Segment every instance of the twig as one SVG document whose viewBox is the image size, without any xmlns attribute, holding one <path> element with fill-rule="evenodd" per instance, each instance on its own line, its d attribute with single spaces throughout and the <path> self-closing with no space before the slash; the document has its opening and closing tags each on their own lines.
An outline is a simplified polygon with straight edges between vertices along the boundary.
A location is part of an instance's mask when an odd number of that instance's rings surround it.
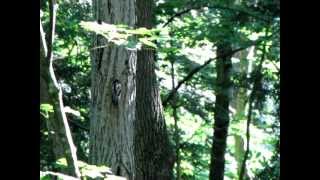
<svg viewBox="0 0 320 180">
<path fill-rule="evenodd" d="M 270 60 L 270 61 L 274 66 L 277 70 L 279 72 L 280 72 L 280 68 L 278 67 L 274 61 Z"/>
<path fill-rule="evenodd" d="M 191 10 L 195 10 L 203 8 L 202 7 L 201 5 L 200 7 L 196 7 L 190 8 L 187 9 L 177 13 L 170 17 L 167 21 L 163 26 L 163 28 L 165 27 L 170 23 L 177 17 L 183 16 L 182 15 L 187 13 L 191 11 Z"/>
<path fill-rule="evenodd" d="M 55 30 L 56 18 L 57 4 L 56 0 L 49 0 L 50 14 L 50 33 L 48 39 L 49 39 L 47 55 L 47 62 L 49 62 L 49 68 L 50 76 L 52 80 L 54 85 L 57 89 L 59 91 L 58 94 L 59 106 L 65 129 L 67 139 L 70 149 L 73 162 L 74 169 L 77 179 L 80 179 L 81 175 L 79 169 L 77 161 L 76 150 L 76 148 L 73 142 L 72 137 L 68 123 L 66 115 L 64 110 L 63 97 L 63 93 L 61 87 L 58 83 L 53 69 L 53 46 Z"/>
</svg>

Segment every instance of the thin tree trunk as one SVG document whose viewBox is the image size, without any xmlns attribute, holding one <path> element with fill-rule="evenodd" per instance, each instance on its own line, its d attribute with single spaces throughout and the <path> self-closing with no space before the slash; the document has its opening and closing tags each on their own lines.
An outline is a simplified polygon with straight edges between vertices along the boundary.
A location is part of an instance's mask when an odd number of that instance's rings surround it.
<svg viewBox="0 0 320 180">
<path fill-rule="evenodd" d="M 252 119 L 252 112 L 254 108 L 254 104 L 256 100 L 256 96 L 258 89 L 259 91 L 259 86 L 261 82 L 263 74 L 262 73 L 262 66 L 265 59 L 266 51 L 266 42 L 264 42 L 262 52 L 261 58 L 258 66 L 256 70 L 255 69 L 255 74 L 256 76 L 254 81 L 252 90 L 250 95 L 249 98 L 248 107 L 249 105 L 247 118 L 246 137 L 246 150 L 244 154 L 243 160 L 241 168 L 240 175 L 239 179 L 242 180 L 245 178 L 246 164 L 247 159 L 249 158 L 250 148 L 250 127 Z M 265 34 L 266 38 L 268 35 L 268 29 L 267 27 Z"/>
<path fill-rule="evenodd" d="M 174 135 L 175 147 L 175 151 L 176 173 L 176 180 L 180 180 L 181 178 L 180 166 L 181 162 L 180 157 L 180 139 L 178 123 L 177 106 L 177 92 L 176 92 L 173 97 L 171 103 L 173 111 L 174 127 Z M 172 86 L 172 90 L 174 90 L 175 86 L 175 77 L 174 64 L 174 60 L 171 60 L 171 70 Z"/>
<path fill-rule="evenodd" d="M 55 88 L 54 84 L 51 80 L 49 73 L 49 63 L 47 60 L 47 56 L 48 50 L 47 43 L 45 39 L 44 32 L 42 26 L 40 19 L 40 104 L 49 104 L 53 106 L 54 112 L 49 113 L 49 119 L 46 119 L 46 125 L 48 129 L 49 133 L 49 138 L 52 144 L 52 151 L 55 159 L 57 160 L 61 158 L 66 158 L 68 164 L 68 168 L 61 171 L 66 174 L 75 175 L 74 170 L 72 157 L 68 146 L 68 142 L 66 138 L 66 133 L 64 128 L 63 121 L 58 100 L 58 92 Z"/>
<path fill-rule="evenodd" d="M 231 102 L 231 106 L 236 110 L 235 114 L 233 116 L 233 120 L 231 121 L 241 121 L 245 119 L 245 114 L 247 98 L 247 89 L 244 87 L 237 87 L 239 88 L 234 88 L 234 93 L 233 97 L 234 97 Z M 235 147 L 235 158 L 237 162 L 237 174 L 239 178 L 242 164 L 243 157 L 245 152 L 244 143 L 244 138 L 240 135 L 236 134 L 234 135 Z M 235 72 L 239 73 L 244 76 L 242 77 L 247 77 L 248 73 L 249 65 L 249 61 L 247 57 L 250 52 L 250 50 L 248 51 L 242 51 L 234 55 L 241 60 L 240 61 L 239 63 L 234 65 L 233 68 L 233 72 Z M 247 171 L 244 172 L 246 178 L 249 179 L 249 177 L 247 173 Z"/>
<path fill-rule="evenodd" d="M 172 147 L 170 145 L 163 113 L 155 71 L 155 52 L 152 50 L 145 50 L 138 51 L 137 66 L 137 90 L 136 99 L 136 120 L 134 124 L 135 133 L 134 134 L 134 147 L 135 161 L 136 175 L 135 179 L 140 180 L 172 180 L 172 170 L 174 161 L 173 156 Z M 151 28 L 153 19 L 153 0 L 137 0 L 137 26 L 142 27 Z"/>
<path fill-rule="evenodd" d="M 112 171 L 118 175 L 133 179 L 135 173 L 133 151 L 133 133 L 134 129 L 133 124 L 135 120 L 136 92 L 135 78 L 136 68 L 136 52 L 127 50 L 123 47 L 109 46 L 111 47 L 97 49 L 92 52 L 92 83 L 91 91 L 92 97 L 90 121 L 90 163 L 99 165 L 103 164 L 112 168 Z M 100 23 L 105 22 L 115 24 L 125 24 L 131 26 L 135 26 L 135 0 L 122 1 L 116 0 L 95 0 L 93 3 L 94 11 L 96 20 Z M 94 47 L 106 45 L 106 41 L 100 36 L 96 36 L 94 40 Z M 120 89 L 122 93 L 117 93 Z"/>
<path fill-rule="evenodd" d="M 62 118 L 60 118 L 58 104 L 57 100 L 53 100 L 52 96 L 49 93 L 49 85 L 47 71 L 46 73 L 44 69 L 45 69 L 49 70 L 47 68 L 43 68 L 43 64 L 41 62 L 40 65 L 40 104 L 49 104 L 53 106 L 54 112 L 50 113 L 49 114 L 49 118 L 45 120 L 46 125 L 49 132 L 49 137 L 51 144 L 52 150 L 55 160 L 66 157 L 67 161 L 68 159 L 68 164 L 72 162 L 71 159 L 71 154 L 67 152 L 68 148 L 67 144 L 66 135 L 64 131 L 64 127 L 62 122 Z M 70 170 L 67 170 L 62 172 L 67 173 L 69 174 Z"/>
<path fill-rule="evenodd" d="M 217 59 L 216 66 L 217 73 L 217 77 L 216 86 L 217 86 L 216 93 L 216 98 L 214 114 L 214 128 L 213 143 L 211 153 L 211 160 L 209 178 L 211 180 L 224 180 L 225 159 L 224 154 L 225 156 L 227 137 L 228 133 L 229 121 L 229 105 L 231 93 L 231 83 L 230 76 L 232 65 L 231 56 L 224 56 L 221 58 Z M 217 46 L 217 56 L 220 56 L 222 54 L 227 54 L 232 51 L 230 43 L 227 42 L 223 43 L 220 42 Z"/>
</svg>

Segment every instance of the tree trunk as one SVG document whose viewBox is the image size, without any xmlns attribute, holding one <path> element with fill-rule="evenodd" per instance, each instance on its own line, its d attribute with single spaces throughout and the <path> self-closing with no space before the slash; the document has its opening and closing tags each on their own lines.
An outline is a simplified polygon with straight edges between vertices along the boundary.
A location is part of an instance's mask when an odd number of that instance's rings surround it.
<svg viewBox="0 0 320 180">
<path fill-rule="evenodd" d="M 224 56 L 228 53 L 229 55 L 232 50 L 229 42 L 223 42 L 225 43 L 220 42 L 217 46 L 217 56 L 222 56 L 222 58 L 218 58 L 216 64 L 217 75 L 216 88 L 217 86 L 216 93 L 216 98 L 214 114 L 214 128 L 213 143 L 211 153 L 211 158 L 210 171 L 209 176 L 210 180 L 224 180 L 225 159 L 224 154 L 225 156 L 227 137 L 228 133 L 229 121 L 229 105 L 231 93 L 231 83 L 230 76 L 232 65 L 231 56 Z"/>
<path fill-rule="evenodd" d="M 92 83 L 91 91 L 92 97 L 90 121 L 90 163 L 99 165 L 103 164 L 109 166 L 116 175 L 124 176 L 131 180 L 134 176 L 133 139 L 133 123 L 135 120 L 135 94 L 136 52 L 132 51 L 128 51 L 122 47 L 116 47 L 110 44 L 110 47 L 97 49 L 92 54 Z M 105 22 L 115 24 L 125 24 L 133 27 L 135 23 L 135 0 L 122 1 L 114 0 L 95 0 L 93 3 L 95 17 L 98 23 Z M 106 45 L 106 41 L 100 36 L 96 36 L 94 42 L 94 46 L 101 46 Z M 121 88 L 121 94 L 114 93 Z"/>
<path fill-rule="evenodd" d="M 58 93 L 51 81 L 49 74 L 49 62 L 46 61 L 46 53 L 47 46 L 44 37 L 44 33 L 41 26 L 40 32 L 41 30 L 40 37 L 40 95 L 40 104 L 49 104 L 53 106 L 54 113 L 49 113 L 49 118 L 45 120 L 46 125 L 49 132 L 49 138 L 52 145 L 52 150 L 55 160 L 62 158 L 66 158 L 68 164 L 68 168 L 61 171 L 68 174 L 74 175 L 73 161 L 72 160 L 71 154 L 66 137 L 65 129 L 63 123 L 62 117 L 58 100 Z"/>
<path fill-rule="evenodd" d="M 154 50 L 145 50 L 138 51 L 137 66 L 137 82 L 136 120 L 134 124 L 135 131 L 134 136 L 134 150 L 135 158 L 136 176 L 135 178 L 139 180 L 172 180 L 172 172 L 174 160 L 172 148 L 167 133 L 159 91 L 155 71 L 155 54 Z M 153 0 L 137 0 L 137 26 L 142 27 L 151 28 L 153 19 Z"/>
<path fill-rule="evenodd" d="M 246 119 L 245 112 L 246 108 L 247 96 L 247 89 L 244 87 L 237 87 L 239 88 L 234 88 L 234 93 L 233 97 L 234 97 L 231 102 L 231 105 L 236 111 L 233 117 L 233 121 L 242 121 Z M 235 146 L 235 158 L 237 162 L 237 175 L 240 176 L 240 174 L 242 163 L 243 157 L 245 153 L 244 140 L 242 136 L 238 134 L 234 134 Z M 249 66 L 249 60 L 247 57 L 249 53 L 249 51 L 242 51 L 234 55 L 241 60 L 240 61 L 237 65 L 233 65 L 233 71 L 239 73 L 240 73 L 246 76 L 250 73 L 248 72 Z M 246 179 L 249 179 L 249 175 L 248 177 L 246 170 L 245 175 Z"/>
<path fill-rule="evenodd" d="M 90 159 L 92 164 L 104 164 L 111 167 L 113 172 L 117 175 L 125 176 L 129 179 L 135 179 L 139 180 L 148 179 L 170 179 L 172 174 L 171 146 L 169 144 L 165 123 L 162 113 L 162 108 L 158 88 L 156 84 L 156 76 L 154 66 L 154 52 L 149 50 L 143 50 L 138 52 L 138 63 L 136 52 L 127 50 L 121 47 L 117 47 L 110 45 L 109 47 L 95 50 L 92 54 L 92 99 L 91 114 L 90 137 Z M 134 0 L 127 1 L 109 0 L 97 0 L 93 3 L 95 11 L 95 16 L 99 24 L 103 22 L 115 24 L 125 24 L 130 26 L 151 27 L 151 11 L 152 1 L 137 1 L 137 7 Z M 121 84 L 121 94 L 118 98 L 114 93 L 114 83 Z M 98 46 L 106 45 L 102 37 L 96 36 L 94 44 Z M 137 16 L 138 23 L 135 22 L 136 12 L 136 8 L 139 12 Z"/>
<path fill-rule="evenodd" d="M 174 119 L 174 132 L 175 150 L 175 161 L 176 167 L 175 165 L 176 175 L 176 180 L 180 180 L 181 178 L 181 173 L 180 168 L 181 168 L 180 149 L 180 137 L 178 124 L 179 118 L 178 120 L 177 108 L 178 110 L 177 101 L 177 96 L 178 92 L 176 92 L 173 96 L 171 102 L 173 119 Z M 174 90 L 175 86 L 175 75 L 174 64 L 174 60 L 171 60 L 171 69 L 172 87 L 172 91 Z"/>
</svg>

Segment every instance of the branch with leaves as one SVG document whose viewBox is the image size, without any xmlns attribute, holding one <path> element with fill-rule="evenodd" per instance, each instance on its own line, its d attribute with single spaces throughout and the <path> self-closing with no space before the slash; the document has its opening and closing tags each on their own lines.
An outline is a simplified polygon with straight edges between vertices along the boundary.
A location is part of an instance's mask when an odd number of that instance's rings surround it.
<svg viewBox="0 0 320 180">
<path fill-rule="evenodd" d="M 143 45 L 156 50 L 157 46 L 153 41 L 157 39 L 160 30 L 156 29 L 148 29 L 143 27 L 136 29 L 134 29 L 126 25 L 118 24 L 120 25 L 115 25 L 106 23 L 102 23 L 100 24 L 96 22 L 81 22 L 80 25 L 85 29 L 89 31 L 95 32 L 97 34 L 101 35 L 109 41 L 107 42 L 113 43 L 119 46 L 123 46 L 127 48 L 129 50 L 140 50 Z M 96 48 L 104 48 L 109 45 L 105 45 L 107 46 L 95 47 Z"/>
</svg>

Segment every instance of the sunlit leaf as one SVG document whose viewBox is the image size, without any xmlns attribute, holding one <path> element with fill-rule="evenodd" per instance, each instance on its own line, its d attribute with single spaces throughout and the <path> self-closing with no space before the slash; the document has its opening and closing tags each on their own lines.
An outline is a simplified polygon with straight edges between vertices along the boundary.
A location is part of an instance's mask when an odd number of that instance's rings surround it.
<svg viewBox="0 0 320 180">
<path fill-rule="evenodd" d="M 139 41 L 148 46 L 155 48 L 157 48 L 157 45 L 150 41 L 146 38 L 139 38 Z"/>
</svg>

